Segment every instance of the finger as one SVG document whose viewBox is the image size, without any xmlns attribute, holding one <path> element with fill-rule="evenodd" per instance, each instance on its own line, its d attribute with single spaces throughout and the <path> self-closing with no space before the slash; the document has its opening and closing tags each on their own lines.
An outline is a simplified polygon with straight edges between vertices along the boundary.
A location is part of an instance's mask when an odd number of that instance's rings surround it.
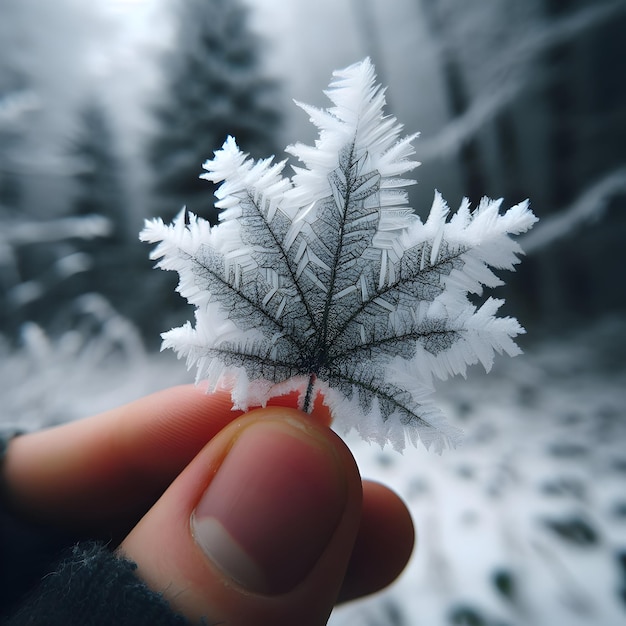
<svg viewBox="0 0 626 626">
<path fill-rule="evenodd" d="M 35 519 L 71 526 L 95 525 L 105 527 L 112 522 L 130 518 L 137 519 L 206 443 L 229 422 L 241 415 L 241 411 L 233 411 L 229 393 L 206 394 L 202 389 L 189 385 L 169 389 L 97 416 L 15 438 L 9 446 L 3 468 L 4 481 L 8 499 L 18 511 Z"/>
<path fill-rule="evenodd" d="M 156 500 L 175 477 L 211 438 L 227 424 L 241 415 L 243 411 L 233 411 L 230 394 L 224 390 L 208 394 L 203 387 L 184 385 L 165 390 L 96 416 L 16 438 L 10 444 L 3 467 L 3 476 L 7 497 L 15 510 L 28 517 L 69 528 L 80 528 L 88 531 L 127 532 Z M 296 407 L 298 402 L 298 392 L 270 399 L 272 405 Z M 330 416 L 319 396 L 313 409 L 317 419 L 329 424 Z"/>
<path fill-rule="evenodd" d="M 269 407 L 239 418 L 216 436 L 185 469 L 120 546 L 123 554 L 138 564 L 138 573 L 153 589 L 164 594 L 174 608 L 194 620 L 206 619 L 209 623 L 248 624 L 325 624 L 341 588 L 361 519 L 361 481 L 354 459 L 341 439 L 329 429 L 296 410 Z"/>
<path fill-rule="evenodd" d="M 363 500 L 360 526 L 338 602 L 344 602 L 376 592 L 391 584 L 400 574 L 407 564 L 414 547 L 415 533 L 411 516 L 404 502 L 392 491 L 379 483 L 363 481 Z"/>
</svg>

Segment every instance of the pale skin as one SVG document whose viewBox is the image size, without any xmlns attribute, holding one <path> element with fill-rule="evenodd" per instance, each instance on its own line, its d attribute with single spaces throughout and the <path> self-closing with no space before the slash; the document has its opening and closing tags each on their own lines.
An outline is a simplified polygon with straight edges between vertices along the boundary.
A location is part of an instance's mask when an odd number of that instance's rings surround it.
<svg viewBox="0 0 626 626">
<path fill-rule="evenodd" d="M 283 398 L 282 405 L 247 412 L 233 411 L 228 392 L 208 393 L 191 385 L 171 388 L 100 415 L 16 438 L 10 443 L 3 468 L 3 479 L 10 508 L 23 518 L 90 535 L 119 537 L 119 552 L 138 564 L 138 573 L 152 589 L 162 592 L 173 608 L 195 621 L 204 616 L 211 623 L 321 626 L 325 624 L 334 605 L 378 591 L 396 579 L 408 561 L 414 542 L 414 530 L 410 515 L 402 500 L 384 485 L 362 479 L 346 444 L 327 426 L 328 414 L 317 404 L 311 416 L 293 409 L 294 398 Z M 313 441 L 320 459 L 333 458 L 333 474 L 341 484 L 340 514 L 318 556 L 307 565 L 295 587 L 279 593 L 254 593 L 240 586 L 209 560 L 194 538 L 189 519 L 237 439 L 244 431 L 248 447 L 271 431 L 298 439 L 304 446 Z M 259 519 L 279 518 L 285 511 L 259 511 Z M 259 505 L 280 508 L 280 492 Z M 294 529 L 288 541 L 305 543 L 310 539 Z M 276 475 L 280 475 L 281 453 L 269 461 L 277 464 Z M 289 471 L 297 471 L 298 455 L 294 455 Z M 254 459 L 242 459 L 238 464 L 254 463 Z"/>
</svg>

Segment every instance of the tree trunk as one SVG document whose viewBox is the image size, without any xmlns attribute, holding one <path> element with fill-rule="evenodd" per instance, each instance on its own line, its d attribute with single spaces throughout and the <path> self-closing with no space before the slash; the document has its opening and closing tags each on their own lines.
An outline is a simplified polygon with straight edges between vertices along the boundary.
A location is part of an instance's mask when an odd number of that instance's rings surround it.
<svg viewBox="0 0 626 626">
<path fill-rule="evenodd" d="M 433 34 L 439 45 L 441 69 L 451 115 L 455 118 L 460 116 L 467 111 L 470 105 L 470 97 L 464 82 L 462 69 L 453 46 L 445 18 L 442 17 L 437 7 L 437 0 L 420 0 L 429 29 Z M 478 141 L 472 137 L 463 142 L 459 151 L 463 181 L 464 195 L 468 196 L 472 202 L 476 202 L 486 194 L 486 183 L 481 161 Z"/>
</svg>

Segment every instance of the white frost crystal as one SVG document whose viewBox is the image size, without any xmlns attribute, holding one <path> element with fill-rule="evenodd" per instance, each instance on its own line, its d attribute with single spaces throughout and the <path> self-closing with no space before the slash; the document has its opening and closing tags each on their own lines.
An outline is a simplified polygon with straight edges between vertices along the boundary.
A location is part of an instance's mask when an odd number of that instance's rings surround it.
<svg viewBox="0 0 626 626">
<path fill-rule="evenodd" d="M 400 138 L 402 128 L 394 117 L 384 115 L 384 90 L 375 84 L 374 66 L 367 60 L 335 73 L 327 94 L 334 106 L 323 110 L 300 104 L 320 131 L 314 146 L 297 144 L 286 149 L 303 163 L 291 179 L 282 176 L 285 163 L 249 160 L 231 137 L 205 166 L 204 178 L 221 185 L 216 193 L 221 223 L 211 228 L 206 220 L 184 211 L 169 226 L 158 220 L 147 222 L 140 239 L 157 245 L 152 254 L 160 268 L 179 272 L 178 292 L 196 307 L 195 321 L 163 334 L 163 347 L 174 349 L 212 389 L 228 381 L 236 407 L 245 409 L 296 388 L 301 389 L 301 408 L 310 411 L 314 394 L 322 392 L 338 430 L 356 429 L 364 438 L 403 449 L 407 439 L 440 449 L 456 442 L 459 433 L 447 424 L 430 399 L 433 379 L 462 374 L 468 365 L 480 362 L 488 371 L 495 353 L 519 354 L 514 338 L 525 331 L 514 318 L 496 316 L 502 301 L 489 298 L 478 308 L 467 297 L 502 283 L 491 269 L 513 269 L 521 250 L 511 236 L 528 231 L 536 220 L 525 201 L 500 215 L 500 202 L 484 198 L 473 212 L 467 200 L 451 218 L 445 200 L 437 193 L 428 219 L 423 223 L 407 206 L 406 186 L 414 182 L 402 176 L 419 164 L 411 159 L 415 136 Z"/>
</svg>

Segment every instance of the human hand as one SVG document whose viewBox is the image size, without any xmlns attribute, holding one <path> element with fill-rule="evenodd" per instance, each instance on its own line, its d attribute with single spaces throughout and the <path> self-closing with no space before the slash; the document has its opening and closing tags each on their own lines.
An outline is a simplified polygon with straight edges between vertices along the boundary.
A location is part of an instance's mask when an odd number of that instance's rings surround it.
<svg viewBox="0 0 626 626">
<path fill-rule="evenodd" d="M 245 413 L 232 411 L 229 393 L 208 394 L 190 385 L 165 390 L 99 416 L 19 437 L 11 441 L 4 464 L 4 480 L 11 507 L 26 517 L 66 528 L 104 535 L 114 533 L 123 538 L 118 551 L 138 564 L 138 573 L 153 590 L 161 592 L 175 610 L 196 621 L 205 616 L 209 623 L 293 625 L 325 625 L 334 604 L 375 592 L 393 581 L 405 566 L 413 547 L 413 526 L 407 508 L 395 494 L 380 484 L 362 480 L 346 444 L 320 420 L 288 407 L 269 407 Z"/>
</svg>

